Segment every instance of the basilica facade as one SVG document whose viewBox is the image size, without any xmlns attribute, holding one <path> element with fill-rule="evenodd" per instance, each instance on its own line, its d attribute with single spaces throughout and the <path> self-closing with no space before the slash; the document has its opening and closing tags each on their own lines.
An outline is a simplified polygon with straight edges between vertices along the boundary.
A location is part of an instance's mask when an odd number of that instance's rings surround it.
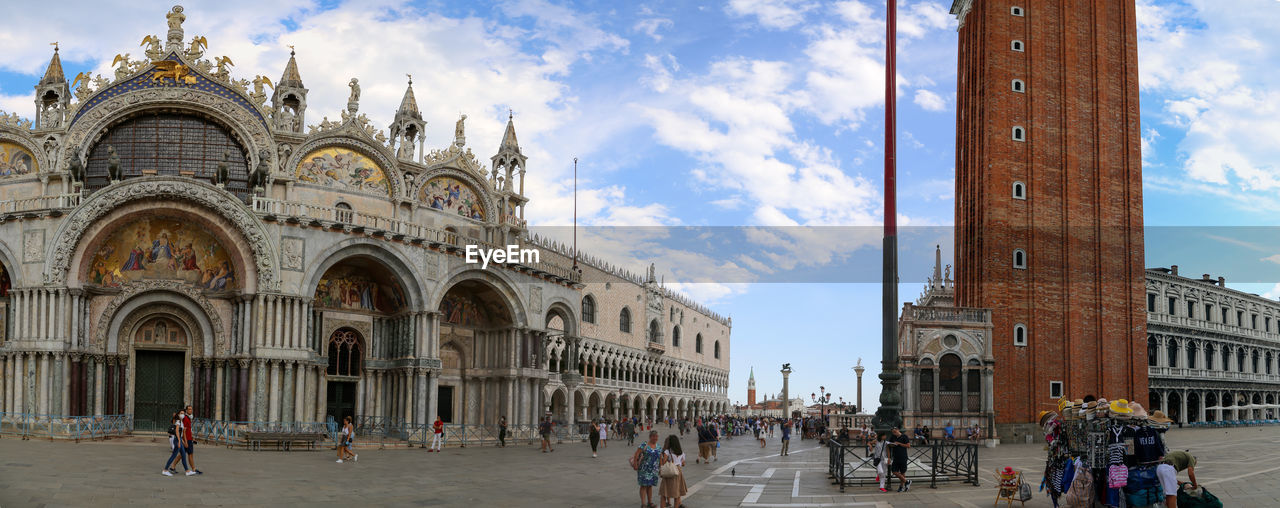
<svg viewBox="0 0 1280 508">
<path fill-rule="evenodd" d="M 493 156 L 481 162 L 467 143 L 464 115 L 457 119 L 451 140 L 428 140 L 411 81 L 388 128 L 378 130 L 360 110 L 360 82 L 352 78 L 345 110 L 308 112 L 308 92 L 293 52 L 279 80 L 234 76 L 231 58 L 208 56 L 205 37 L 186 38 L 181 6 L 166 14 L 167 32 L 144 37 L 145 59 L 117 56 L 113 76 L 64 75 L 57 49 L 36 88 L 34 119 L 0 115 L 0 411 L 53 416 L 128 414 L 138 428 L 159 427 L 179 405 L 194 404 L 198 415 L 226 421 L 309 422 L 354 415 L 417 423 L 494 424 L 504 415 L 511 424 L 530 424 L 547 414 L 564 423 L 599 416 L 681 417 L 726 411 L 731 321 L 658 284 L 651 267 L 642 277 L 530 233 L 524 218 L 526 162 L 511 118 Z M 501 250 L 510 244 L 539 256 L 485 267 L 466 260 L 467 248 Z"/>
</svg>

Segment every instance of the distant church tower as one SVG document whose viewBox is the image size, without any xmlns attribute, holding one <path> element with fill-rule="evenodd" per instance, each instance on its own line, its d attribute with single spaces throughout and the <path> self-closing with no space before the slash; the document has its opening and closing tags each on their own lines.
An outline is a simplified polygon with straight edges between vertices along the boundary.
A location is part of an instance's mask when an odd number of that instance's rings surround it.
<svg viewBox="0 0 1280 508">
<path fill-rule="evenodd" d="M 754 371 L 752 366 L 750 373 L 750 376 L 748 382 L 747 398 L 747 402 L 748 406 L 756 405 L 756 388 L 754 376 Z"/>
<path fill-rule="evenodd" d="M 950 11 L 959 18 L 955 215 L 956 305 L 993 309 L 994 386 L 1001 388 L 994 398 L 996 424 L 1034 423 L 1038 411 L 1054 406 L 1057 396 L 1138 399 L 1145 403 L 1148 391 L 1147 371 L 1143 219 L 1135 1 L 1129 0 L 1098 2 L 954 0 Z"/>
</svg>

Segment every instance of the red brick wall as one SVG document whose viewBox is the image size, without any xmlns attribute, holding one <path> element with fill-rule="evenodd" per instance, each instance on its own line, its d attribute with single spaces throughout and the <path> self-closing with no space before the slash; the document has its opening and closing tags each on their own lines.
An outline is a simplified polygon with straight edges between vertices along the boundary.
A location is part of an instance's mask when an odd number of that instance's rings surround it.
<svg viewBox="0 0 1280 508">
<path fill-rule="evenodd" d="M 1049 397 L 1049 380 L 1061 380 L 1069 397 L 1142 398 L 1147 392 L 1140 141 L 1134 0 L 1075 1 L 1041 0 L 975 0 L 959 32 L 956 183 L 956 226 L 957 306 L 993 308 L 997 423 L 1032 422 L 1039 411 L 1055 405 Z M 1013 346 L 1014 323 L 1028 325 L 1029 347 Z M 1012 268 L 1014 248 L 1028 252 L 1028 269 Z M 1027 201 L 1012 198 L 1014 180 L 1028 184 Z M 1013 126 L 1026 128 L 1026 142 L 1012 141 Z M 1012 92 L 1012 79 L 1026 82 L 1026 93 Z M 1010 50 L 1014 39 L 1024 42 L 1024 53 Z M 1025 16 L 1012 16 L 1010 6 L 1022 6 Z"/>
</svg>

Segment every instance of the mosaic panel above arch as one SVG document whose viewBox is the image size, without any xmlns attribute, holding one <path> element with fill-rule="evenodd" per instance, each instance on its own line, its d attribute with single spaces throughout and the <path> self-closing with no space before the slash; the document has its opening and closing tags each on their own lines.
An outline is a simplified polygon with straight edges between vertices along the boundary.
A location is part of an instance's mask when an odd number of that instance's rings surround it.
<svg viewBox="0 0 1280 508">
<path fill-rule="evenodd" d="M 0 178 L 14 177 L 37 173 L 39 168 L 34 155 L 24 147 L 8 141 L 0 141 Z"/>
<path fill-rule="evenodd" d="M 371 259 L 353 258 L 333 266 L 323 275 L 316 287 L 313 304 L 318 308 L 386 313 L 395 313 L 408 308 L 408 300 L 401 285 L 390 271 Z"/>
<path fill-rule="evenodd" d="M 371 159 L 363 154 L 348 148 L 330 146 L 313 150 L 301 158 L 294 175 L 299 181 L 346 189 L 389 195 L 391 190 L 384 169 Z"/>
<path fill-rule="evenodd" d="M 237 289 L 239 281 L 227 251 L 212 235 L 188 222 L 166 217 L 149 217 L 133 221 L 115 230 L 98 247 L 91 258 L 87 281 L 100 286 L 115 287 L 147 279 L 178 280 L 203 289 L 220 290 Z"/>
<path fill-rule="evenodd" d="M 459 179 L 448 176 L 438 176 L 430 180 L 422 186 L 418 197 L 420 201 L 427 203 L 429 207 L 472 219 L 483 221 L 486 215 L 484 205 L 478 194 L 471 185 Z"/>
</svg>

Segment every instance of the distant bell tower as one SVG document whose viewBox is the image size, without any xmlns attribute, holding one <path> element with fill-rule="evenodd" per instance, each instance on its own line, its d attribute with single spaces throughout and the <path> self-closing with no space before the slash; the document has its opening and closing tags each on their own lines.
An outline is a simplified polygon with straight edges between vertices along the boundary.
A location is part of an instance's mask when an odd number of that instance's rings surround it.
<svg viewBox="0 0 1280 508">
<path fill-rule="evenodd" d="M 1057 0 L 954 0 L 951 11 L 959 20 L 955 214 L 956 306 L 993 309 L 994 386 L 1001 387 L 993 400 L 997 426 L 1034 423 L 1039 411 L 1055 406 L 1058 397 L 1147 398 L 1147 374 L 1143 212 L 1135 1 L 1065 2 Z"/>
<path fill-rule="evenodd" d="M 305 113 L 307 105 L 307 89 L 302 82 L 295 57 L 295 52 L 291 46 L 290 56 L 282 76 L 274 88 L 272 100 L 272 108 L 274 127 L 280 131 L 301 134 L 305 123 Z"/>
<path fill-rule="evenodd" d="M 61 127 L 68 111 L 71 97 L 69 86 L 66 80 L 58 52 L 58 48 L 55 42 L 55 51 L 47 67 L 43 77 L 35 88 L 36 95 L 35 100 L 36 109 L 35 126 L 36 130 L 53 129 Z"/>
<path fill-rule="evenodd" d="M 748 406 L 756 405 L 756 385 L 755 383 L 753 367 L 751 369 L 750 376 L 748 382 L 747 398 L 748 402 L 747 401 Z"/>
</svg>

